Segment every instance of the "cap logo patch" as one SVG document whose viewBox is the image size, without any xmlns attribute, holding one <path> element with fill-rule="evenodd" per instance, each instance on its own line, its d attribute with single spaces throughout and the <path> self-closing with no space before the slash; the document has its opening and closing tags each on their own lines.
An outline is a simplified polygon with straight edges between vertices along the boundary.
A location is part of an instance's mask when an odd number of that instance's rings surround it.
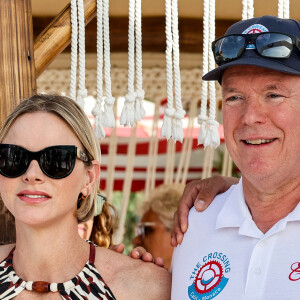
<svg viewBox="0 0 300 300">
<path fill-rule="evenodd" d="M 263 32 L 268 32 L 269 30 L 264 26 L 260 24 L 254 24 L 252 25 L 242 32 L 242 34 L 255 34 Z M 246 48 L 247 49 L 255 49 L 255 45 L 253 44 L 248 44 Z"/>
</svg>

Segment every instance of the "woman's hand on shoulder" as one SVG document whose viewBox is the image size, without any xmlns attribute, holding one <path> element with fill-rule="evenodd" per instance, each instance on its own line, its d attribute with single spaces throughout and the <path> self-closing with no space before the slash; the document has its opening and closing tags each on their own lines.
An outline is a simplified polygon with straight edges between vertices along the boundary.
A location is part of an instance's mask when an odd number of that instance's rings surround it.
<svg viewBox="0 0 300 300">
<path fill-rule="evenodd" d="M 189 210 L 194 206 L 197 211 L 200 212 L 204 211 L 211 203 L 217 194 L 222 193 L 228 190 L 233 184 L 237 184 L 240 179 L 232 177 L 226 177 L 217 175 L 212 177 L 201 180 L 192 181 L 186 185 L 183 193 L 182 198 L 178 206 L 178 210 L 174 213 L 174 225 L 173 229 L 171 233 L 171 245 L 174 247 L 182 242 L 184 233 L 187 231 L 188 225 L 188 218 Z"/>
</svg>

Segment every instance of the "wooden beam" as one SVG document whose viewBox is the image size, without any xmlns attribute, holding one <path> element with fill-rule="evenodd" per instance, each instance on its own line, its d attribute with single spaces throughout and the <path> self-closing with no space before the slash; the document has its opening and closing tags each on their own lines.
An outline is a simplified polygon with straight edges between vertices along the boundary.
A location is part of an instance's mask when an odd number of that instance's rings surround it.
<svg viewBox="0 0 300 300">
<path fill-rule="evenodd" d="M 34 46 L 35 59 L 36 73 L 38 77 L 48 65 L 52 62 L 54 58 L 66 48 L 69 44 L 71 40 L 71 9 L 69 3 L 59 14 L 41 33 L 36 39 Z M 95 17 L 96 13 L 96 0 L 84 0 L 85 14 L 85 23 L 87 24 Z"/>
<path fill-rule="evenodd" d="M 0 11 L 0 18 L 2 26 L 0 26 L 0 42 L 1 40 L 0 54 L 0 126 L 8 115 L 22 99 L 29 97 L 36 91 L 36 82 L 34 61 L 33 42 L 32 16 L 31 11 L 31 0 L 1 0 Z M 15 242 L 15 228 L 13 220 L 9 217 L 7 213 L 3 213 L 3 203 L 0 199 L 0 243 L 3 244 Z"/>
<path fill-rule="evenodd" d="M 31 8 L 31 0 L 1 0 L 0 11 L 0 18 L 2 26 L 0 26 L 0 39 L 1 43 L 0 52 L 0 80 L 1 84 L 0 89 L 0 126 L 7 116 L 19 102 L 22 99 L 30 96 L 36 91 L 36 82 L 34 62 L 32 21 Z"/>
<path fill-rule="evenodd" d="M 203 33 L 203 20 L 199 18 L 180 18 L 179 21 L 180 47 L 180 52 L 198 53 L 202 53 Z M 165 52 L 166 45 L 165 30 L 165 17 L 143 17 L 142 22 L 142 27 L 143 35 L 142 40 L 144 52 Z M 110 32 L 111 52 L 128 52 L 128 17 L 110 17 Z M 96 17 L 86 27 L 86 51 L 90 53 L 96 53 L 96 32 L 97 28 Z M 34 35 L 38 36 L 43 28 L 52 21 L 52 17 L 34 17 L 33 20 Z M 227 28 L 237 20 L 216 20 L 216 36 L 218 37 L 224 34 Z M 70 47 L 68 46 L 65 51 L 70 52 Z"/>
</svg>

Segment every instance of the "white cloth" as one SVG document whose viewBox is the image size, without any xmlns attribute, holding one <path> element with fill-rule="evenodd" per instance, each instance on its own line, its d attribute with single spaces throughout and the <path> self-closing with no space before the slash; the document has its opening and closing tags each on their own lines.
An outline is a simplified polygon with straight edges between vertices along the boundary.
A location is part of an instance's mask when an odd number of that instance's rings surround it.
<svg viewBox="0 0 300 300">
<path fill-rule="evenodd" d="M 226 192 L 216 197 L 212 204 L 203 213 L 199 213 L 193 208 L 189 215 L 189 226 L 182 243 L 174 251 L 172 263 L 172 300 L 204 300 L 216 298 L 222 300 L 291 300 L 300 299 L 300 204 L 286 217 L 278 222 L 265 234 L 258 229 L 252 218 L 244 199 L 242 185 L 242 179 L 239 184 L 232 187 Z"/>
</svg>

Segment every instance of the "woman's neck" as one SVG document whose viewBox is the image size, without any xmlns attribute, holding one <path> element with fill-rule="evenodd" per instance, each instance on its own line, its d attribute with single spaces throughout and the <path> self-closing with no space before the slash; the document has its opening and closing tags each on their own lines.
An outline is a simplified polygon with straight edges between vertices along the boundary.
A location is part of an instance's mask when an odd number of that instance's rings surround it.
<svg viewBox="0 0 300 300">
<path fill-rule="evenodd" d="M 54 225 L 39 228 L 21 224 L 16 221 L 16 248 L 14 252 L 13 262 L 13 266 L 17 275 L 26 281 L 64 282 L 69 280 L 79 273 L 87 261 L 89 256 L 89 245 L 79 237 L 77 227 L 77 222 L 58 222 Z"/>
</svg>

